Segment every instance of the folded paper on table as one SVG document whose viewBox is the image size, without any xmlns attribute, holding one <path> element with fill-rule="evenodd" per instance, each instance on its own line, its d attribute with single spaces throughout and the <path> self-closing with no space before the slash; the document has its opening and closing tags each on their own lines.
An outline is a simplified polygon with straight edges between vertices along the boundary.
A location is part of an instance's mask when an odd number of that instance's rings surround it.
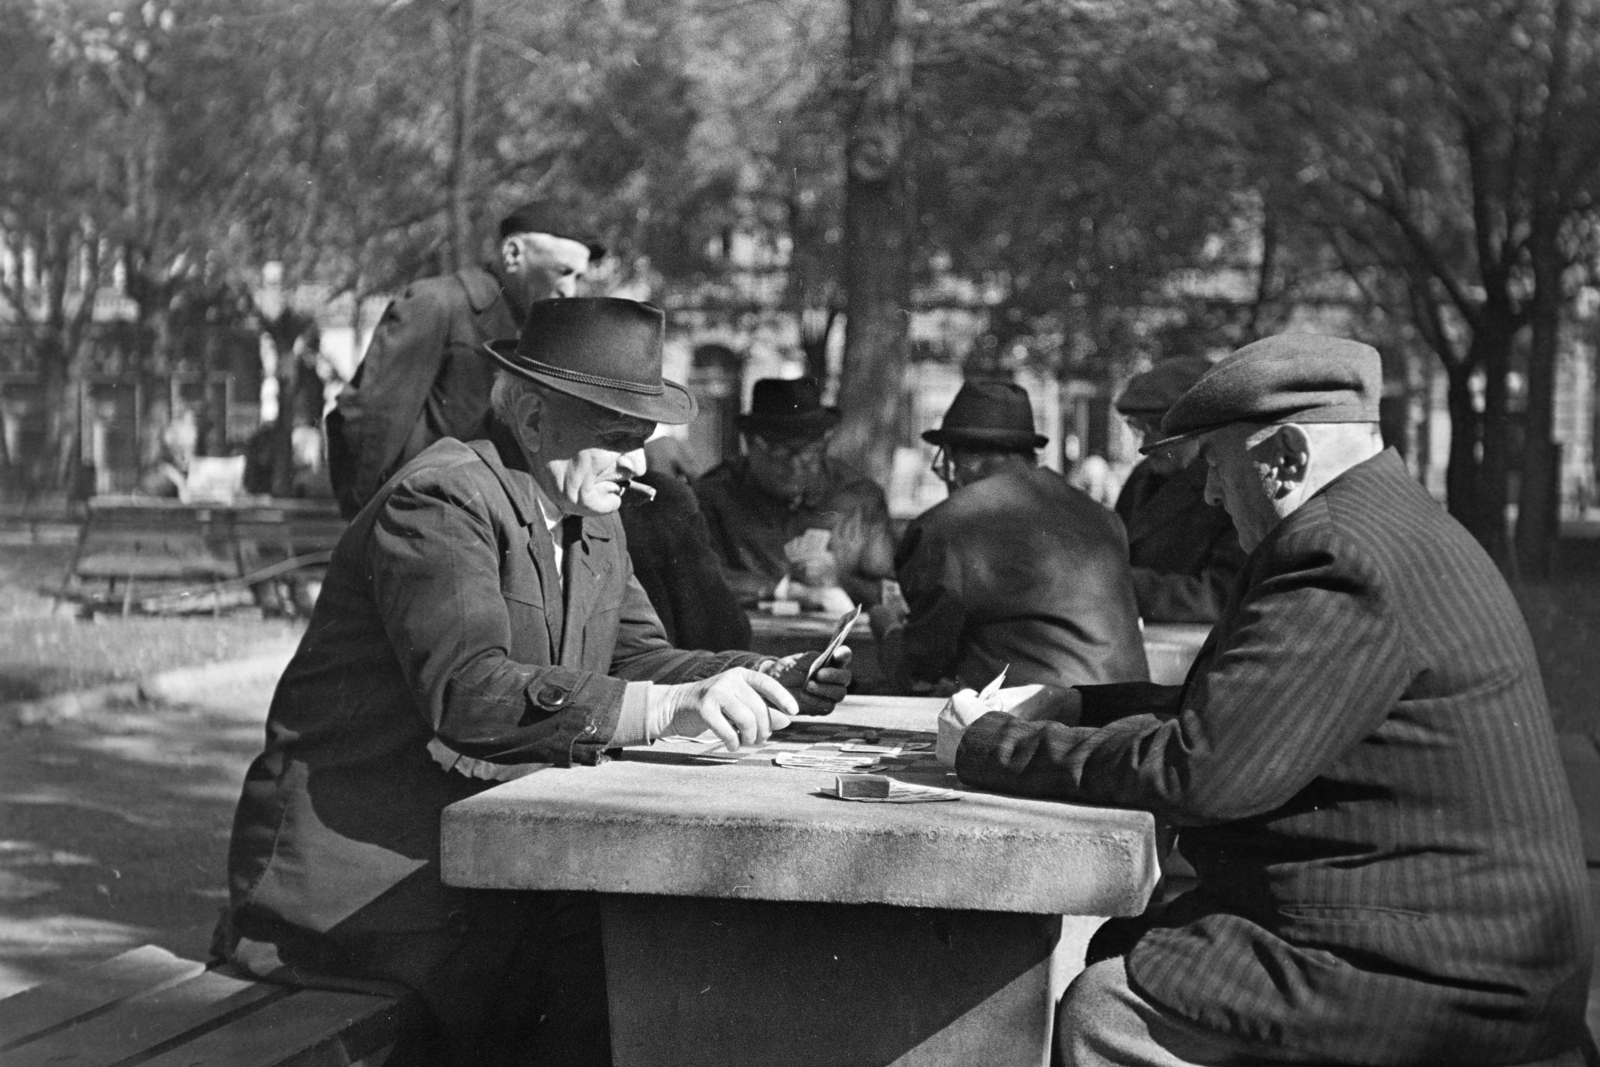
<svg viewBox="0 0 1600 1067">
<path fill-rule="evenodd" d="M 873 774 L 836 775 L 834 795 L 840 799 L 865 802 L 892 803 L 921 803 L 961 800 L 960 794 L 950 790 L 904 782 Z"/>
</svg>

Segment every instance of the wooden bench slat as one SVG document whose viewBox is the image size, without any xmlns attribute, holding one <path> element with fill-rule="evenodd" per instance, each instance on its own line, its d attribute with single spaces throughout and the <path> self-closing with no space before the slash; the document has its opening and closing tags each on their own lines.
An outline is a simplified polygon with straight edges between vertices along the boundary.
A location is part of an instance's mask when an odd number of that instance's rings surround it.
<svg viewBox="0 0 1600 1067">
<path fill-rule="evenodd" d="M 225 1064 L 229 1067 L 343 1067 L 390 1044 L 396 1037 L 403 1003 L 395 999 L 364 994 L 316 990 L 300 990 L 142 1063 L 139 1067 L 196 1067 Z"/>
<path fill-rule="evenodd" d="M 82 1023 L 55 1030 L 5 1053 L 5 1067 L 108 1067 L 142 1053 L 148 1053 L 206 1024 L 216 1022 L 262 1001 L 282 998 L 292 991 L 284 987 L 233 978 L 217 972 L 208 972 L 145 996 L 123 1000 Z"/>
<path fill-rule="evenodd" d="M 205 964 L 178 957 L 158 946 L 148 945 L 128 951 L 72 975 L 69 979 L 50 982 L 26 989 L 0 1000 L 0 1051 L 15 1047 L 36 1035 L 70 1021 L 88 1015 L 136 995 L 153 992 L 202 973 Z"/>
</svg>

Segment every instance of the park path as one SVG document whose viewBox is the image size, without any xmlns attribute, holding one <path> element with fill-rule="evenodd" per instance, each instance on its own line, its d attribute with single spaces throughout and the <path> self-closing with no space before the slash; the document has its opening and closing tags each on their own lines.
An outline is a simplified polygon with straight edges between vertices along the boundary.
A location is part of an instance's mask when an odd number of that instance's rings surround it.
<svg viewBox="0 0 1600 1067">
<path fill-rule="evenodd" d="M 21 728 L 0 737 L 0 997 L 143 943 L 154 943 L 191 958 L 205 958 L 216 913 L 225 898 L 223 875 L 231 820 L 245 768 L 259 750 L 270 691 L 289 649 L 277 648 L 237 669 L 213 666 L 168 679 L 165 701 L 103 708 L 54 725 Z M 1574 776 L 1589 849 L 1591 897 L 1600 916 L 1600 758 L 1587 738 L 1569 737 L 1569 773 Z M 1600 1034 L 1600 972 L 1598 965 L 1587 1010 L 1591 1031 Z"/>
</svg>

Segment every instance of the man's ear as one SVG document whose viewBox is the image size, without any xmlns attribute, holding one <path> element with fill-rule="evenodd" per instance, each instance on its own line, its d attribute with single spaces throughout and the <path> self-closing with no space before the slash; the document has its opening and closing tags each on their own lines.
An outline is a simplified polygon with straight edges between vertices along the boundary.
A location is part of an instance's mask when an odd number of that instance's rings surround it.
<svg viewBox="0 0 1600 1067">
<path fill-rule="evenodd" d="M 519 273 L 524 265 L 525 254 L 519 234 L 512 234 L 503 239 L 500 246 L 500 252 L 502 264 L 508 274 L 514 275 Z"/>
<path fill-rule="evenodd" d="M 1275 476 L 1277 483 L 1277 495 L 1282 496 L 1305 483 L 1309 469 L 1310 459 L 1310 439 L 1304 428 L 1296 424 L 1288 423 L 1278 426 L 1273 435 L 1275 450 Z"/>
<path fill-rule="evenodd" d="M 523 391 L 518 395 L 514 410 L 517 435 L 524 451 L 531 454 L 539 451 L 542 443 L 542 435 L 541 431 L 545 406 L 540 395 L 531 391 Z"/>
</svg>

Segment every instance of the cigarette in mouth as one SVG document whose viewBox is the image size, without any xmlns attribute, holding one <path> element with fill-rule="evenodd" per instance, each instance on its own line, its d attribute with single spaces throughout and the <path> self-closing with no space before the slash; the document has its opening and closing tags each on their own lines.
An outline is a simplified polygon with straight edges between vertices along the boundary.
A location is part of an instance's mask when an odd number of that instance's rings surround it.
<svg viewBox="0 0 1600 1067">
<path fill-rule="evenodd" d="M 657 494 L 655 489 L 647 485 L 638 482 L 634 480 L 630 480 L 625 484 L 625 489 L 634 491 L 643 494 L 647 500 L 654 500 Z"/>
</svg>

